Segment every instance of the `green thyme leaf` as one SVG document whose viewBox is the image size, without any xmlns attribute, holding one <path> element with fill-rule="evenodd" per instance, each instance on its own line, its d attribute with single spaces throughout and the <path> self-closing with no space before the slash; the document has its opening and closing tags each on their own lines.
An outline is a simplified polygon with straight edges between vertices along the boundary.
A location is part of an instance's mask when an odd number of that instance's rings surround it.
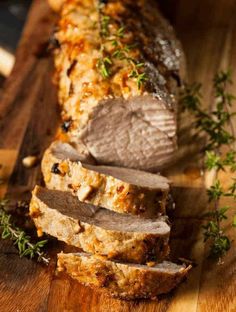
<svg viewBox="0 0 236 312">
<path fill-rule="evenodd" d="M 100 58 L 97 63 L 97 67 L 98 67 L 103 78 L 108 78 L 110 75 L 111 74 L 110 69 L 110 65 L 112 64 L 112 60 L 107 56 L 103 58 Z"/>
<path fill-rule="evenodd" d="M 232 222 L 233 227 L 236 227 L 236 215 L 234 215 L 233 220 L 233 224 Z"/>
<path fill-rule="evenodd" d="M 236 180 L 234 177 L 233 180 L 234 181 L 229 188 L 230 194 L 233 195 L 236 191 Z"/>
<path fill-rule="evenodd" d="M 44 262 L 46 264 L 50 263 L 49 262 L 49 258 L 46 257 L 45 253 L 41 250 L 47 242 L 47 240 L 43 240 L 36 243 L 37 244 L 31 243 L 31 237 L 24 232 L 25 231 L 19 228 L 13 223 L 11 219 L 11 215 L 7 214 L 5 210 L 6 205 L 8 201 L 4 200 L 0 200 L 0 230 L 2 239 L 11 239 L 17 248 L 19 252 L 20 257 L 27 256 L 31 258 L 35 258 L 35 257 L 40 261 Z"/>
<path fill-rule="evenodd" d="M 121 26 L 118 30 L 116 34 L 118 37 L 123 38 L 125 34 L 125 26 Z"/>
<path fill-rule="evenodd" d="M 230 167 L 231 171 L 234 172 L 236 171 L 236 152 L 232 150 L 228 151 L 224 160 L 223 164 Z"/>
<path fill-rule="evenodd" d="M 144 63 L 137 63 L 136 66 L 138 68 L 140 68 L 144 66 L 146 64 Z"/>
<path fill-rule="evenodd" d="M 215 200 L 219 200 L 219 199 L 224 193 L 223 189 L 219 180 L 217 180 L 219 179 L 215 180 L 213 185 L 207 190 L 207 192 L 209 199 L 210 202 Z"/>
<path fill-rule="evenodd" d="M 101 36 L 104 37 L 108 36 L 109 34 L 109 27 L 110 17 L 106 15 L 105 15 L 101 17 Z"/>
<path fill-rule="evenodd" d="M 209 170 L 215 169 L 217 170 L 221 169 L 223 170 L 224 168 L 221 161 L 221 157 L 218 155 L 213 151 L 206 151 L 205 164 L 206 168 Z"/>
<path fill-rule="evenodd" d="M 143 83 L 147 80 L 147 76 L 146 73 L 140 73 L 142 74 L 138 74 L 137 79 L 138 89 L 140 89 Z"/>
</svg>

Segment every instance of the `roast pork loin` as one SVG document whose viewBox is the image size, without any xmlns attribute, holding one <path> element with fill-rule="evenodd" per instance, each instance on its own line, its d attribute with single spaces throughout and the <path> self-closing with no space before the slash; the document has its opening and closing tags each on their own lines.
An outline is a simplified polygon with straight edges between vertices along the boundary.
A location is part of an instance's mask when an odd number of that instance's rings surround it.
<svg viewBox="0 0 236 312">
<path fill-rule="evenodd" d="M 85 253 L 71 253 L 67 254 L 61 253 L 58 256 L 58 270 L 63 271 L 70 275 L 73 278 L 86 285 L 99 287 L 108 292 L 110 295 L 124 299 L 150 298 L 154 299 L 158 295 L 169 292 L 179 284 L 183 280 L 190 268 L 190 266 L 180 265 L 165 261 L 153 266 L 132 264 L 124 263 L 102 259 Z"/>
<path fill-rule="evenodd" d="M 55 37 L 58 43 L 55 52 L 55 65 L 56 71 L 55 80 L 58 84 L 59 94 L 59 99 L 62 109 L 62 117 L 67 126 L 63 128 L 67 133 L 71 142 L 82 140 L 88 151 L 100 164 L 110 165 L 147 170 L 155 170 L 162 167 L 172 160 L 176 147 L 176 119 L 178 91 L 184 71 L 184 60 L 181 48 L 172 28 L 161 15 L 154 0 L 125 0 L 121 1 L 75 0 L 65 1 L 63 6 Z"/>
<path fill-rule="evenodd" d="M 42 170 L 46 186 L 50 189 L 54 189 L 68 191 L 77 196 L 82 201 L 102 206 L 108 209 L 123 213 L 139 214 L 143 216 L 156 216 L 159 214 L 164 214 L 169 187 L 169 183 L 168 179 L 158 174 L 154 174 L 127 168 L 123 168 L 103 166 L 99 166 L 88 164 L 87 161 L 91 163 L 91 159 L 87 158 L 88 155 L 82 153 L 82 147 L 80 153 L 69 144 L 58 141 L 54 141 L 51 145 L 45 152 L 42 162 Z"/>
<path fill-rule="evenodd" d="M 69 193 L 55 190 L 49 190 L 37 186 L 33 192 L 30 207 L 30 214 L 39 232 L 44 232 L 53 236 L 65 242 L 70 245 L 80 248 L 87 252 L 104 256 L 110 259 L 118 259 L 129 262 L 144 263 L 147 261 L 158 261 L 163 259 L 168 253 L 169 249 L 168 244 L 170 229 L 165 217 L 161 217 L 153 219 L 140 218 L 136 216 L 121 214 L 102 208 L 81 202 Z"/>
</svg>

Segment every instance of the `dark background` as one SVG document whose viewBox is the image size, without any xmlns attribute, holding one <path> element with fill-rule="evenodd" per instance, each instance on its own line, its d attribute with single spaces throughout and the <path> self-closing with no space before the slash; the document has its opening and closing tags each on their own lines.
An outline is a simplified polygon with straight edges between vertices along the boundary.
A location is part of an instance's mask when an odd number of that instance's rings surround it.
<svg viewBox="0 0 236 312">
<path fill-rule="evenodd" d="M 27 13 L 31 3 L 31 0 L 0 0 L 0 47 L 14 54 L 26 19 Z M 0 75 L 0 85 L 1 87 L 4 80 L 4 77 Z"/>
<path fill-rule="evenodd" d="M 27 13 L 29 7 L 31 2 L 30 0 L 0 0 L 0 46 L 4 47 L 9 51 L 14 52 L 21 34 Z"/>
</svg>

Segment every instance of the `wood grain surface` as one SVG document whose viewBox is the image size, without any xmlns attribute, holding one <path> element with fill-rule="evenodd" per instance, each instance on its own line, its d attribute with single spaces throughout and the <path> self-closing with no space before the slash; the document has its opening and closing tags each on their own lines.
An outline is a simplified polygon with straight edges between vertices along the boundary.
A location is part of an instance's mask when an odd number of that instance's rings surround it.
<svg viewBox="0 0 236 312">
<path fill-rule="evenodd" d="M 198 173 L 202 162 L 197 153 L 202 143 L 202 139 L 192 139 L 193 129 L 191 117 L 185 114 L 179 114 L 179 149 L 176 162 L 165 172 L 174 182 L 173 192 L 176 203 L 176 209 L 172 217 L 173 223 L 171 246 L 173 259 L 180 257 L 193 259 L 198 264 L 192 270 L 187 281 L 170 294 L 162 297 L 157 301 L 123 301 L 105 296 L 102 292 L 85 287 L 63 275 L 55 275 L 55 256 L 57 252 L 66 247 L 53 240 L 48 247 L 51 257 L 50 266 L 46 267 L 28 259 L 20 259 L 14 247 L 7 241 L 0 241 L 0 312 L 7 312 L 98 312 L 212 312 L 236 312 L 236 264 L 235 241 L 224 260 L 224 264 L 220 266 L 206 257 L 206 247 L 203 243 L 201 227 L 203 221 L 202 214 L 206 211 L 207 201 L 205 193 L 205 178 Z M 28 155 L 41 155 L 53 137 L 58 123 L 56 92 L 51 82 L 52 70 L 52 61 L 50 56 L 43 52 L 46 43 L 52 31 L 56 18 L 48 7 L 45 0 L 34 0 L 16 55 L 16 63 L 12 73 L 6 82 L 0 105 L 0 162 L 3 166 L 0 171 L 5 183 L 0 186 L 0 196 L 7 192 L 8 196 L 14 199 L 28 198 L 34 185 L 41 182 L 40 165 L 26 170 L 22 165 L 22 158 Z M 205 1 L 191 0 L 163 0 L 160 7 L 173 24 L 186 52 L 188 67 L 188 76 L 191 81 L 200 81 L 204 84 L 203 92 L 206 108 L 212 97 L 211 81 L 214 74 L 220 69 L 232 68 L 234 81 L 236 82 L 236 2 L 232 0 Z M 233 230 L 228 226 L 228 233 L 235 237 Z M 225 173 L 222 178 L 226 183 L 229 176 Z M 236 84 L 233 91 L 236 95 Z"/>
</svg>

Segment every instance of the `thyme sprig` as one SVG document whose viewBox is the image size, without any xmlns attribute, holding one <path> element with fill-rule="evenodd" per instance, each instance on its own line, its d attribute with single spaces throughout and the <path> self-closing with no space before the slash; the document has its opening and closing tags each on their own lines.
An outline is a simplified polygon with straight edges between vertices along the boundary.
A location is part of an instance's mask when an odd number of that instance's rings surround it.
<svg viewBox="0 0 236 312">
<path fill-rule="evenodd" d="M 107 78 L 110 77 L 111 73 L 110 66 L 111 68 L 112 62 L 112 61 L 110 57 L 109 56 L 105 56 L 100 58 L 99 59 L 97 63 L 97 67 L 98 67 L 103 78 Z"/>
<path fill-rule="evenodd" d="M 42 240 L 35 243 L 31 243 L 31 237 L 25 233 L 25 231 L 16 226 L 12 220 L 12 216 L 5 211 L 5 208 L 8 202 L 7 200 L 3 199 L 0 202 L 0 230 L 2 239 L 9 239 L 13 241 L 19 252 L 20 257 L 24 257 L 26 256 L 32 259 L 36 257 L 38 261 L 43 263 L 48 264 L 50 259 L 46 255 L 42 250 L 48 240 Z"/>
<path fill-rule="evenodd" d="M 229 218 L 227 214 L 232 207 L 221 207 L 220 202 L 223 197 L 230 197 L 236 201 L 236 179 L 232 176 L 232 184 L 225 190 L 219 178 L 219 171 L 226 171 L 226 166 L 229 167 L 232 174 L 236 171 L 235 131 L 233 119 L 235 112 L 231 112 L 232 103 L 235 98 L 235 96 L 227 91 L 228 88 L 232 83 L 230 70 L 226 72 L 222 71 L 215 75 L 213 80 L 215 104 L 211 112 L 206 112 L 202 107 L 201 84 L 197 83 L 186 86 L 181 98 L 182 107 L 189 111 L 194 115 L 196 128 L 201 132 L 205 133 L 207 138 L 207 142 L 204 150 L 205 154 L 205 169 L 209 171 L 214 170 L 215 174 L 213 183 L 207 190 L 209 205 L 214 209 L 204 214 L 209 220 L 203 225 L 204 235 L 204 241 L 210 241 L 210 255 L 217 257 L 220 260 L 231 247 L 231 238 L 225 234 L 225 230 L 222 223 Z M 236 227 L 236 215 L 233 216 L 232 226 Z M 222 146 L 226 152 L 222 153 Z M 230 132 L 228 129 L 230 125 Z"/>
<path fill-rule="evenodd" d="M 130 65 L 132 69 L 128 75 L 129 78 L 135 78 L 137 82 L 138 89 L 141 89 L 142 86 L 148 78 L 146 73 L 143 71 L 145 64 L 131 57 L 129 52 L 136 47 L 137 47 L 137 43 L 127 44 L 122 42 L 122 38 L 124 38 L 126 34 L 126 27 L 123 25 L 119 25 L 118 29 L 115 32 L 110 30 L 110 23 L 114 22 L 110 16 L 103 14 L 103 9 L 104 5 L 103 3 L 99 5 L 99 16 L 100 32 L 101 42 L 100 51 L 102 56 L 97 60 L 97 66 L 103 78 L 109 78 L 112 73 L 111 68 L 114 62 L 114 59 L 124 60 Z M 113 48 L 111 53 L 106 47 L 109 43 Z"/>
</svg>

